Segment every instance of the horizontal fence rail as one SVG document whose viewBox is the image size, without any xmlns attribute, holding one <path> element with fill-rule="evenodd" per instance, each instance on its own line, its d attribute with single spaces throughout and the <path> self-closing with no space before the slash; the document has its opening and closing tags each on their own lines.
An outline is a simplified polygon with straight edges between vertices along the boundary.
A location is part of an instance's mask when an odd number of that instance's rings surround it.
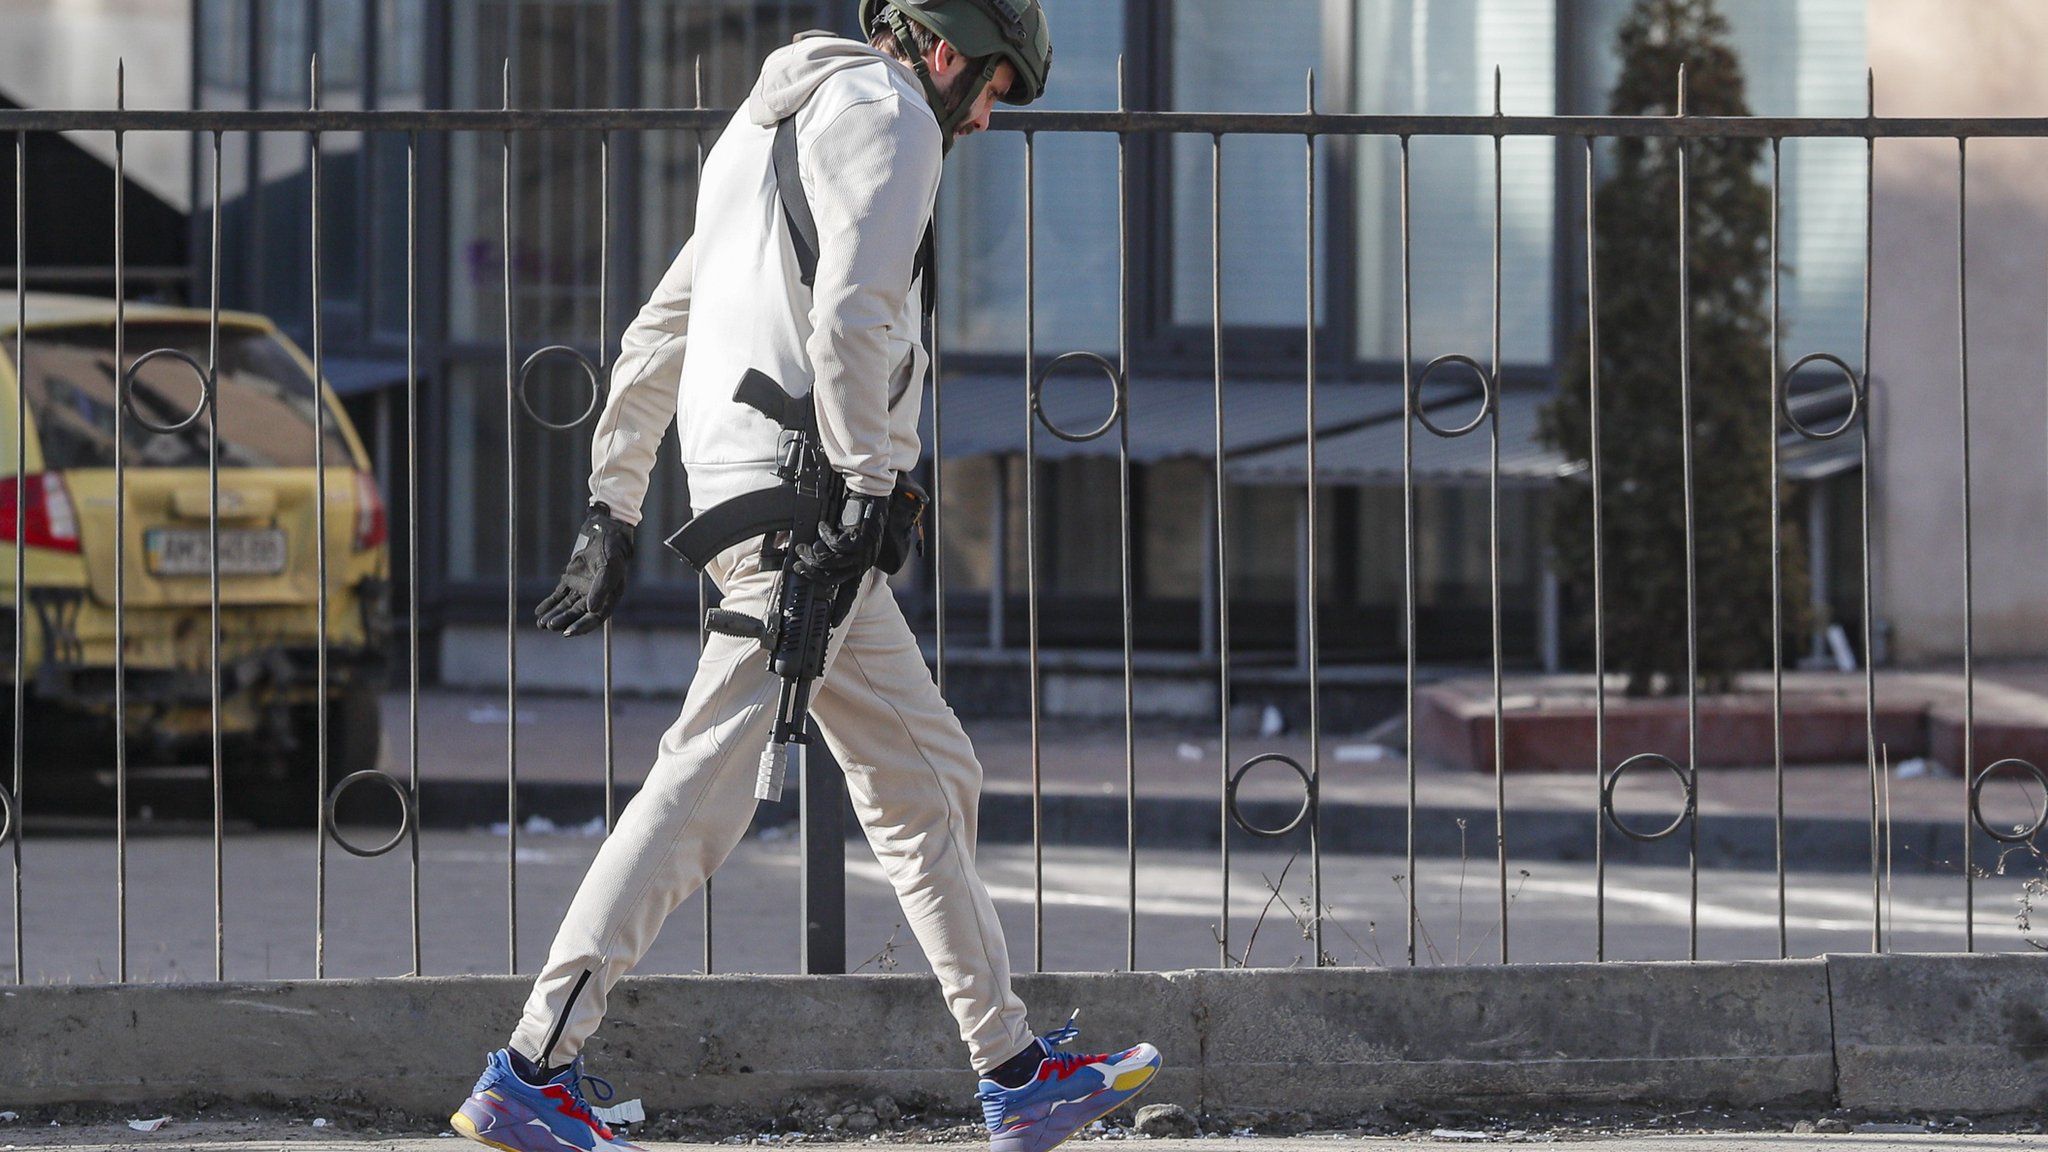
<svg viewBox="0 0 2048 1152">
<path fill-rule="evenodd" d="M 1142 933 L 1136 636 L 1140 600 L 1135 554 L 1134 446 L 1145 430 L 1132 426 L 1131 148 L 1142 137 L 1207 139 L 1213 492 L 1201 531 L 1212 557 L 1203 599 L 1212 631 L 1217 754 L 1202 770 L 1215 770 L 1216 964 L 1248 964 L 1264 913 L 1240 936 L 1245 916 L 1232 905 L 1236 855 L 1249 845 L 1297 845 L 1306 859 L 1308 895 L 1299 911 L 1266 879 L 1281 916 L 1291 915 L 1316 964 L 1336 963 L 1326 932 L 1326 674 L 1318 398 L 1325 395 L 1317 338 L 1324 300 L 1317 240 L 1320 162 L 1332 141 L 1377 137 L 1399 142 L 1403 664 L 1406 804 L 1398 961 L 1413 966 L 1441 956 L 1422 920 L 1415 746 L 1421 633 L 1418 541 L 1429 530 L 1417 503 L 1416 445 L 1419 437 L 1484 437 L 1486 453 L 1493 819 L 1490 837 L 1493 956 L 1513 960 L 1510 936 L 1516 888 L 1506 779 L 1502 409 L 1504 139 L 1548 138 L 1583 161 L 1595 754 L 1584 782 L 1596 891 L 1591 959 L 1606 959 L 1610 837 L 1685 844 L 1688 912 L 1686 958 L 1700 958 L 1702 805 L 1696 536 L 1691 161 L 1693 142 L 1755 139 L 1769 143 L 1771 512 L 1780 525 L 1782 479 L 1775 432 L 1814 441 L 1855 435 L 1863 495 L 1860 529 L 1865 757 L 1869 780 L 1869 904 L 1855 913 L 1874 952 L 1887 948 L 1887 774 L 1880 766 L 1871 569 L 1871 301 L 1877 140 L 1955 141 L 1955 197 L 1966 194 L 1968 140 L 2048 138 L 2048 118 L 1692 117 L 1678 88 L 1677 115 L 1667 117 L 1505 115 L 1497 75 L 1492 116 L 1361 115 L 1318 111 L 1311 75 L 1302 113 L 1216 114 L 1122 110 L 1001 112 L 994 130 L 1022 134 L 1025 310 L 1022 373 L 1013 417 L 1022 422 L 1031 824 L 1031 964 L 1048 967 L 1046 912 L 1062 895 L 1048 874 L 1044 637 L 1041 634 L 1045 510 L 1040 507 L 1041 432 L 1061 441 L 1115 444 L 1117 521 L 1095 534 L 1102 547 L 1114 547 L 1123 760 L 1122 965 L 1137 970 L 1148 961 Z M 325 976 L 330 951 L 328 843 L 369 859 L 404 851 L 411 973 L 422 973 L 420 228 L 439 206 L 422 204 L 419 157 L 425 140 L 459 133 L 497 134 L 505 468 L 505 941 L 489 962 L 519 973 L 521 869 L 519 633 L 530 605 L 521 600 L 519 508 L 548 496 L 521 487 L 522 424 L 580 437 L 601 409 L 613 340 L 611 211 L 615 135 L 685 131 L 694 137 L 701 170 L 707 134 L 729 121 L 730 110 L 514 108 L 508 63 L 502 109 L 473 111 L 350 111 L 318 108 L 319 76 L 313 69 L 314 106 L 300 111 L 0 110 L 0 139 L 14 138 L 15 363 L 19 380 L 38 354 L 28 323 L 28 140 L 36 132 L 112 133 L 117 221 L 113 228 L 117 301 L 126 293 L 125 136 L 133 133 L 192 133 L 212 176 L 206 274 L 209 353 L 130 348 L 125 302 L 115 318 L 113 684 L 116 730 L 126 731 L 130 466 L 122 448 L 139 422 L 151 436 L 205 430 L 208 487 L 212 976 L 227 976 L 229 910 L 225 802 L 219 395 L 222 296 L 222 137 L 234 132 L 305 137 L 310 175 L 304 253 L 315 381 L 324 367 L 321 135 L 376 132 L 404 139 L 404 462 L 409 557 L 404 778 L 380 769 L 330 780 L 328 411 L 315 402 L 318 813 L 314 821 L 313 976 Z M 1619 579 L 1605 548 L 1595 147 L 1601 141 L 1645 138 L 1679 143 L 1678 214 L 1669 221 L 1678 266 L 1678 342 L 1674 418 L 1682 429 L 1688 682 L 1684 757 L 1640 750 L 1609 767 L 1608 618 Z M 1305 414 L 1305 554 L 1301 567 L 1307 687 L 1307 758 L 1271 749 L 1238 755 L 1252 739 L 1233 727 L 1232 488 L 1226 439 L 1230 319 L 1225 308 L 1225 154 L 1230 139 L 1249 135 L 1299 139 L 1306 191 L 1300 398 Z M 1782 363 L 1779 228 L 1784 140 L 1861 140 L 1866 142 L 1863 346 Z M 1114 355 L 1040 348 L 1039 148 L 1044 137 L 1084 133 L 1116 137 L 1118 306 Z M 1416 363 L 1411 140 L 1446 136 L 1492 141 L 1490 326 L 1465 350 Z M 514 167 L 521 140 L 537 133 L 581 133 L 595 138 L 599 209 L 596 332 L 517 332 Z M 2029 844 L 2041 823 L 2015 831 L 1986 820 L 1980 800 L 1987 780 L 2016 771 L 2048 784 L 2038 767 L 2018 760 L 1979 767 L 1977 759 L 1966 217 L 1959 213 L 1954 251 L 1964 290 L 1956 304 L 1961 343 L 1954 384 L 1965 433 L 1959 443 L 1963 547 L 1957 571 L 1964 599 L 1961 833 L 1964 947 L 1975 948 L 1978 869 L 1971 854 L 1976 828 L 2003 844 Z M 1785 803 L 1784 534 L 1774 528 L 1772 661 L 1776 955 L 1791 955 Z M 33 765 L 26 761 L 27 675 L 16 674 L 11 787 L 0 790 L 0 838 L 12 850 L 13 967 L 16 982 L 28 980 L 30 941 L 23 925 L 25 819 L 34 810 Z M 168 423 L 135 407 L 134 384 L 142 362 L 178 358 L 199 379 L 201 401 L 181 422 Z M 115 980 L 130 979 L 128 741 L 116 737 Z M 1635 773 L 1669 773 L 1681 788 L 1680 813 L 1659 828 L 1626 821 L 1614 804 L 1622 780 Z M 1093 426 L 1066 427 L 1041 402 L 1049 380 L 1100 376 L 1110 387 L 1109 415 Z M 1792 401 L 1791 382 L 1803 369 L 1834 372 L 1849 386 L 1852 406 L 1838 427 L 1809 427 Z M 360 841 L 336 823 L 339 801 L 359 788 L 387 791 L 400 802 L 395 832 Z M 566 365 L 592 390 L 576 419 L 550 420 L 537 410 L 529 386 L 543 363 Z M 601 774 L 607 832 L 617 815 L 613 632 L 606 624 L 602 665 L 604 745 L 591 761 Z M 943 538 L 959 481 L 946 456 L 945 395 L 931 394 L 933 532 Z M 805 966 L 823 971 L 847 951 L 843 907 L 804 910 Z M 1291 818 L 1271 823 L 1241 800 L 1247 779 L 1299 780 L 1302 800 Z M 932 567 L 937 677 L 945 688 L 950 669 L 945 605 L 949 576 L 942 548 Z M 843 865 L 827 859 L 838 833 L 804 836 L 807 893 Z M 1468 419 L 1424 399 L 1451 384 L 1476 382 L 1477 411 Z M 29 611 L 15 611 L 14 668 L 28 667 Z M 703 970 L 713 970 L 710 886 L 702 899 Z M 27 548 L 15 548 L 16 605 L 29 604 Z M 16 434 L 13 483 L 27 484 L 26 436 Z M 29 423 L 25 388 L 17 388 L 16 428 Z"/>
<path fill-rule="evenodd" d="M 1009 111 L 999 111 L 991 118 L 991 131 L 1062 133 L 1322 136 L 1745 139 L 1889 139 L 1922 138 L 2031 139 L 2048 136 L 2048 117 L 1766 117 L 1676 116 L 1660 117 L 1310 113 L 1232 113 L 1152 111 Z M 518 109 L 489 110 L 86 110 L 0 109 L 0 132 L 348 132 L 717 131 L 731 120 L 733 109 Z"/>
</svg>

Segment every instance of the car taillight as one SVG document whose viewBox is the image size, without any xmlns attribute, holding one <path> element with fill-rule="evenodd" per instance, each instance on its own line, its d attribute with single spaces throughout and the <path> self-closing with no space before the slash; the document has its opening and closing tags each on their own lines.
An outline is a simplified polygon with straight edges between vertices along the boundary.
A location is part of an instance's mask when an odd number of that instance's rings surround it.
<svg viewBox="0 0 2048 1152">
<path fill-rule="evenodd" d="M 364 551 L 383 545 L 388 537 L 385 511 L 374 477 L 367 471 L 357 471 L 356 476 L 355 513 L 355 550 Z"/>
<path fill-rule="evenodd" d="M 0 478 L 0 542 L 22 543 L 30 547 L 78 554 L 80 546 L 76 514 L 61 475 L 54 473 L 40 473 L 23 476 L 18 484 L 14 476 Z"/>
</svg>

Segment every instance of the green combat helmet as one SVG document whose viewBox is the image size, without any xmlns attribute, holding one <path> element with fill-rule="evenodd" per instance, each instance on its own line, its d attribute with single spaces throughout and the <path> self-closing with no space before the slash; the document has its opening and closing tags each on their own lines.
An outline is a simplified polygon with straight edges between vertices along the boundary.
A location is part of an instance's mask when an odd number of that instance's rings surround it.
<svg viewBox="0 0 2048 1152">
<path fill-rule="evenodd" d="M 875 30 L 879 16 L 907 49 L 913 43 L 910 21 L 923 26 L 970 60 L 984 59 L 985 66 L 958 106 L 950 112 L 922 56 L 911 62 L 940 121 L 945 146 L 950 148 L 959 125 L 963 123 L 1005 59 L 1012 64 L 1016 78 L 1003 102 L 1018 106 L 1030 104 L 1044 93 L 1052 62 L 1050 27 L 1039 0 L 860 0 L 860 19 L 864 35 Z"/>
</svg>

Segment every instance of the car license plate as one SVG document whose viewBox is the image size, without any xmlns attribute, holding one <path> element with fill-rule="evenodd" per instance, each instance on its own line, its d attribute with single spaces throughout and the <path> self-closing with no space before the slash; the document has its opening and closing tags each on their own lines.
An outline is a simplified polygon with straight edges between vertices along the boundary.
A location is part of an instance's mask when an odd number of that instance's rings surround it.
<svg viewBox="0 0 2048 1152">
<path fill-rule="evenodd" d="M 222 530 L 219 534 L 221 575 L 277 575 L 286 567 L 286 533 L 277 529 Z M 204 576 L 209 573 L 210 535 L 204 530 L 158 529 L 145 533 L 145 545 L 150 571 L 158 576 Z"/>
</svg>

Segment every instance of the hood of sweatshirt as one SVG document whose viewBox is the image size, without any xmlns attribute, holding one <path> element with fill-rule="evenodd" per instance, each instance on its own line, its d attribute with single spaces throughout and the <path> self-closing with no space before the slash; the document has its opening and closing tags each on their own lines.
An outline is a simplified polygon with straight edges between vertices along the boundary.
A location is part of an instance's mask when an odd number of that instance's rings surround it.
<svg viewBox="0 0 2048 1152">
<path fill-rule="evenodd" d="M 764 128 L 776 124 L 798 111 L 821 84 L 837 73 L 853 68 L 874 67 L 898 69 L 915 84 L 915 74 L 906 66 L 865 43 L 829 35 L 807 35 L 769 55 L 745 107 L 751 122 Z"/>
</svg>

